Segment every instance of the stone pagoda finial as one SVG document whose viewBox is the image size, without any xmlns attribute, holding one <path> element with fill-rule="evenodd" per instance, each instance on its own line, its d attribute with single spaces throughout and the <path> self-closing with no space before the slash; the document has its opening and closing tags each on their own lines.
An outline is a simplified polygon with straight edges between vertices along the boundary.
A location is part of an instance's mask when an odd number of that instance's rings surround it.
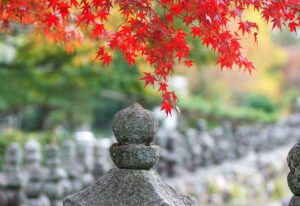
<svg viewBox="0 0 300 206">
<path fill-rule="evenodd" d="M 291 200 L 289 204 L 289 206 L 300 206 L 300 142 L 298 142 L 289 152 L 287 160 L 290 171 L 287 178 L 288 181 L 288 185 L 290 189 L 294 195 Z"/>
<path fill-rule="evenodd" d="M 111 157 L 116 166 L 122 169 L 151 169 L 154 165 L 159 159 L 159 155 L 160 151 L 159 146 L 150 145 L 154 139 L 154 137 L 158 129 L 158 122 L 150 111 L 145 110 L 139 104 L 134 104 L 129 107 L 122 110 L 116 114 L 113 120 L 113 131 L 118 142 L 118 143 L 112 145 L 110 149 Z"/>
<path fill-rule="evenodd" d="M 158 129 L 158 123 L 154 116 L 151 112 L 144 109 L 138 104 L 133 105 L 118 112 L 113 119 L 113 131 L 118 142 L 112 145 L 110 149 L 111 157 L 117 168 L 111 170 L 105 174 L 96 182 L 84 190 L 67 198 L 64 202 L 64 206 L 134 206 L 138 205 L 149 206 L 156 206 L 160 205 L 169 206 L 192 206 L 197 205 L 195 200 L 187 196 L 180 194 L 163 182 L 160 177 L 152 168 L 159 158 L 159 147 L 151 144 Z"/>
<path fill-rule="evenodd" d="M 6 205 L 13 206 L 18 206 L 22 203 L 24 199 L 24 195 L 23 190 L 24 180 L 23 176 L 21 172 L 22 152 L 20 145 L 17 143 L 12 143 L 7 149 L 5 153 L 5 178 L 6 182 L 4 190 L 6 191 Z"/>
</svg>

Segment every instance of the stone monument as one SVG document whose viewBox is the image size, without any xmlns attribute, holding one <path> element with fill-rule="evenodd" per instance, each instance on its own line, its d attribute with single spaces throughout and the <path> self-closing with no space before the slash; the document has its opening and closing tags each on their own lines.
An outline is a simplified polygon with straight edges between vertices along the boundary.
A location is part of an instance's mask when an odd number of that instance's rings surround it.
<svg viewBox="0 0 300 206">
<path fill-rule="evenodd" d="M 22 206 L 50 206 L 50 201 L 47 196 L 43 194 L 44 190 L 44 178 L 41 173 L 39 169 L 36 167 L 29 171 L 31 172 L 27 183 L 25 187 L 25 193 L 26 197 Z"/>
<path fill-rule="evenodd" d="M 46 171 L 40 166 L 41 154 L 41 147 L 39 143 L 35 140 L 31 139 L 31 140 L 27 141 L 25 145 L 25 154 L 26 170 L 27 174 L 26 175 L 27 180 L 25 188 L 25 193 L 26 197 L 24 202 L 22 206 L 50 206 L 50 202 L 48 198 L 48 197 L 43 194 L 44 188 L 44 183 L 46 175 Z"/>
<path fill-rule="evenodd" d="M 48 145 L 46 149 L 47 164 L 48 172 L 45 183 L 45 193 L 48 197 L 50 199 L 51 205 L 52 206 L 60 206 L 62 205 L 62 201 L 65 196 L 65 195 L 69 194 L 69 190 L 68 185 L 66 179 L 67 179 L 67 175 L 66 171 L 62 168 L 60 166 L 60 162 L 58 148 L 56 145 Z"/>
<path fill-rule="evenodd" d="M 93 172 L 93 162 L 94 164 L 93 157 L 93 147 L 89 143 L 83 142 L 78 142 L 78 148 L 77 146 L 78 152 L 78 160 L 81 165 L 81 166 L 83 169 L 81 176 L 82 187 L 85 188 L 89 186 L 89 185 L 93 183 L 94 179 L 92 172 Z"/>
<path fill-rule="evenodd" d="M 166 139 L 166 144 L 161 153 L 161 157 L 162 156 L 165 163 L 166 168 L 164 168 L 167 177 L 174 177 L 182 173 L 182 167 L 180 167 L 181 158 L 180 154 L 181 154 L 179 149 L 182 144 L 180 144 L 180 137 L 177 132 L 171 132 L 165 137 Z"/>
<path fill-rule="evenodd" d="M 287 178 L 288 184 L 288 185 L 290 189 L 294 195 L 291 200 L 289 204 L 289 206 L 300 206 L 300 142 L 298 142 L 289 152 L 287 160 L 290 171 Z"/>
<path fill-rule="evenodd" d="M 38 167 L 40 166 L 41 156 L 41 148 L 40 143 L 33 139 L 29 139 L 25 144 L 24 149 L 25 149 L 24 152 L 25 163 L 26 169 L 30 170 L 33 167 Z"/>
<path fill-rule="evenodd" d="M 65 199 L 64 206 L 135 206 L 139 205 L 148 206 L 191 206 L 196 205 L 196 201 L 189 197 L 180 194 L 162 181 L 159 176 L 152 168 L 158 160 L 160 151 L 159 146 L 151 145 L 158 128 L 158 123 L 153 114 L 149 111 L 144 109 L 138 104 L 133 105 L 118 112 L 113 119 L 113 131 L 118 142 L 112 145 L 110 149 L 111 158 L 118 168 L 113 169 L 104 175 L 93 184 L 84 190 Z"/>
<path fill-rule="evenodd" d="M 216 143 L 213 138 L 212 138 L 208 132 L 207 125 L 207 123 L 205 119 L 200 119 L 197 123 L 197 141 L 199 141 L 199 145 L 201 146 L 201 150 L 202 166 L 207 166 L 212 164 L 213 162 L 214 156 L 213 158 L 214 153 L 213 153 L 216 147 Z"/>
<path fill-rule="evenodd" d="M 68 195 L 72 194 L 81 190 L 83 185 L 81 180 L 84 169 L 81 165 L 76 162 L 76 145 L 74 141 L 70 140 L 64 140 L 62 144 L 62 165 L 63 169 L 67 172 L 68 178 L 70 182 L 71 186 L 70 190 Z"/>
<path fill-rule="evenodd" d="M 97 141 L 94 146 L 94 162 L 93 175 L 95 180 L 96 180 L 102 176 L 108 169 L 108 165 L 105 159 L 105 152 L 103 147 L 101 143 L 102 142 Z"/>
<path fill-rule="evenodd" d="M 5 168 L 6 184 L 4 189 L 6 194 L 6 205 L 9 206 L 19 206 L 23 202 L 25 197 L 24 196 L 23 190 L 24 180 L 23 176 L 21 172 L 22 154 L 22 152 L 19 144 L 17 143 L 12 143 L 7 149 L 5 155 L 5 164 L 6 162 Z"/>
</svg>

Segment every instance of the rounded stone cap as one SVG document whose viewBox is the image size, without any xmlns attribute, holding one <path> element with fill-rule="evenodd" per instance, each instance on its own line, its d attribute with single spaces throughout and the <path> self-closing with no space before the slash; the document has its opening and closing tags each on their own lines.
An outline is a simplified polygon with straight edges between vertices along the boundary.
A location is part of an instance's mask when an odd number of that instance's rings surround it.
<svg viewBox="0 0 300 206">
<path fill-rule="evenodd" d="M 111 146 L 110 151 L 111 157 L 116 166 L 121 169 L 150 169 L 158 162 L 160 155 L 160 150 L 159 146 L 153 145 L 149 146 L 137 144 L 131 145 L 120 145 L 116 143 Z"/>
<path fill-rule="evenodd" d="M 12 143 L 6 150 L 5 155 L 5 159 L 6 163 L 11 164 L 20 164 L 22 160 L 22 153 L 20 145 L 17 143 Z"/>
<path fill-rule="evenodd" d="M 156 133 L 158 129 L 158 122 L 153 113 L 145 109 L 141 106 L 136 103 L 118 112 L 114 117 L 112 123 L 113 131 L 116 138 L 119 143 L 128 144 L 142 144 L 149 145 L 153 140 Z"/>
<path fill-rule="evenodd" d="M 295 173 L 296 169 L 296 168 L 300 166 L 300 142 L 299 142 L 294 146 L 293 147 L 290 151 L 289 151 L 287 159 L 288 165 L 292 173 Z"/>
</svg>

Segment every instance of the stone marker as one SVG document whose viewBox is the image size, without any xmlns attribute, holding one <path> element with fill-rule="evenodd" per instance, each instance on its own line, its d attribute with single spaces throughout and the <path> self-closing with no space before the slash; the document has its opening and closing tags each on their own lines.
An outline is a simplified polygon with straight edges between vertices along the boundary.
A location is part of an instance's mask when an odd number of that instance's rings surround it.
<svg viewBox="0 0 300 206">
<path fill-rule="evenodd" d="M 93 175 L 95 180 L 96 180 L 102 176 L 108 169 L 108 165 L 105 159 L 105 149 L 101 143 L 102 142 L 97 141 L 94 146 L 94 164 Z"/>
<path fill-rule="evenodd" d="M 81 180 L 84 169 L 80 164 L 76 162 L 76 143 L 71 140 L 65 140 L 62 144 L 62 167 L 67 173 L 67 175 L 71 185 L 71 188 L 68 195 L 70 195 L 81 190 L 82 188 L 82 180 Z"/>
<path fill-rule="evenodd" d="M 67 176 L 67 174 L 65 170 L 60 167 L 60 163 L 58 147 L 55 145 L 48 145 L 46 149 L 46 152 L 47 162 L 46 162 L 48 170 L 48 174 L 46 178 L 45 187 L 45 193 L 48 197 L 50 199 L 51 205 L 52 206 L 60 206 L 62 205 L 62 201 L 66 194 L 69 194 L 69 189 L 67 185 L 68 185 L 66 180 Z"/>
<path fill-rule="evenodd" d="M 165 137 L 166 139 L 166 143 L 165 147 L 162 151 L 162 156 L 165 162 L 166 169 L 165 167 L 164 169 L 166 172 L 167 177 L 173 177 L 179 175 L 182 171 L 182 170 L 179 164 L 181 159 L 180 153 L 178 149 L 183 144 L 180 144 L 180 140 L 177 132 L 171 132 Z"/>
<path fill-rule="evenodd" d="M 300 142 L 298 142 L 289 152 L 287 160 L 290 171 L 287 178 L 289 188 L 293 193 L 294 195 L 291 200 L 289 204 L 289 206 L 300 206 Z"/>
<path fill-rule="evenodd" d="M 41 154 L 41 147 L 39 143 L 35 140 L 31 139 L 25 143 L 25 154 L 26 170 L 27 174 L 26 175 L 27 180 L 24 190 L 25 188 L 25 193 L 26 197 L 22 206 L 50 206 L 50 202 L 47 196 L 43 194 L 44 190 L 44 183 L 46 175 L 46 171 L 40 166 Z"/>
<path fill-rule="evenodd" d="M 111 157 L 113 161 L 118 168 L 113 169 L 104 175 L 93 184 L 84 190 L 65 199 L 64 206 L 153 206 L 189 206 L 196 205 L 196 201 L 189 197 L 180 194 L 162 181 L 159 176 L 152 168 L 159 158 L 159 147 L 151 144 L 158 128 L 158 123 L 154 116 L 151 112 L 144 109 L 138 104 L 133 105 L 118 112 L 113 119 L 113 131 L 118 142 L 112 145 L 110 149 Z"/>
<path fill-rule="evenodd" d="M 25 187 L 25 191 L 26 197 L 22 206 L 50 206 L 50 201 L 47 196 L 43 194 L 44 190 L 44 178 L 41 173 L 37 166 L 30 171 L 31 172 L 27 183 Z"/>
<path fill-rule="evenodd" d="M 33 139 L 30 139 L 25 143 L 24 150 L 25 165 L 26 169 L 30 169 L 29 170 L 33 167 L 35 167 L 40 166 L 41 156 L 41 148 L 40 143 Z"/>
<path fill-rule="evenodd" d="M 17 206 L 21 205 L 24 200 L 25 197 L 23 192 L 24 180 L 23 176 L 21 172 L 22 152 L 22 151 L 19 144 L 17 143 L 12 143 L 7 149 L 5 155 L 5 172 L 6 182 L 4 190 L 5 190 L 6 200 L 6 206 Z"/>
</svg>

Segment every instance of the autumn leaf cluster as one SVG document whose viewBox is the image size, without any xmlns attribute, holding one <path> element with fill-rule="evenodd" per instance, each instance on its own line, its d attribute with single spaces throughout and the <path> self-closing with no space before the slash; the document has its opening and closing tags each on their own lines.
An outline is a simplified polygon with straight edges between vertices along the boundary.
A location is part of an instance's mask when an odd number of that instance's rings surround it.
<svg viewBox="0 0 300 206">
<path fill-rule="evenodd" d="M 37 31 L 48 37 L 65 43 L 69 48 L 86 38 L 91 38 L 97 40 L 99 47 L 96 57 L 105 65 L 109 65 L 113 58 L 113 50 L 117 50 L 122 53 L 126 62 L 131 65 L 136 63 L 137 58 L 143 58 L 154 70 L 145 73 L 141 79 L 145 81 L 145 85 L 155 86 L 162 97 L 162 108 L 167 114 L 171 114 L 171 110 L 176 104 L 177 98 L 175 92 L 168 87 L 168 78 L 174 71 L 174 65 L 182 63 L 189 67 L 194 64 L 189 57 L 189 48 L 186 38 L 188 34 L 202 41 L 202 45 L 212 49 L 217 55 L 217 63 L 223 68 L 231 69 L 235 65 L 251 73 L 254 68 L 253 63 L 243 56 L 241 41 L 244 35 L 250 35 L 256 42 L 259 29 L 257 24 L 246 19 L 243 14 L 249 8 L 259 11 L 263 19 L 273 25 L 273 28 L 289 27 L 291 32 L 295 32 L 300 23 L 300 0 L 295 0 L 0 0 L 0 17 L 1 31 L 7 31 L 15 24 L 30 25 Z M 118 26 L 111 28 L 106 25 L 116 9 L 123 19 Z M 190 31 L 187 32 L 175 26 L 175 19 L 182 21 Z M 238 27 L 234 28 L 231 22 L 236 22 Z"/>
</svg>

